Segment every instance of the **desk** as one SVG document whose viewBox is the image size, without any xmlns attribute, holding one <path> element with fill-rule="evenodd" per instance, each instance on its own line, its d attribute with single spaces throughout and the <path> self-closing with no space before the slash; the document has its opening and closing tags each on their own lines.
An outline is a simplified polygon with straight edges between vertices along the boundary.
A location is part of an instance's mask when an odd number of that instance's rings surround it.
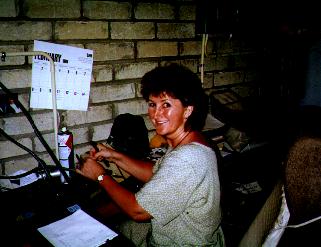
<svg viewBox="0 0 321 247">
<path fill-rule="evenodd" d="M 38 181 L 26 186 L 21 187 L 13 190 L 0 193 L 0 209 L 1 229 L 0 246 L 35 247 L 40 247 L 52 246 L 37 230 L 38 228 L 63 218 L 71 214 L 67 207 L 75 205 L 79 205 L 84 211 L 91 215 L 90 210 L 91 203 L 89 195 L 94 184 L 86 184 L 86 183 L 74 185 L 57 184 L 54 188 L 44 180 L 38 180 Z M 102 246 L 134 246 L 129 240 L 120 234 L 112 240 Z M 78 194 L 75 190 L 75 186 L 79 186 Z M 108 225 L 107 226 L 114 230 L 113 228 Z"/>
</svg>

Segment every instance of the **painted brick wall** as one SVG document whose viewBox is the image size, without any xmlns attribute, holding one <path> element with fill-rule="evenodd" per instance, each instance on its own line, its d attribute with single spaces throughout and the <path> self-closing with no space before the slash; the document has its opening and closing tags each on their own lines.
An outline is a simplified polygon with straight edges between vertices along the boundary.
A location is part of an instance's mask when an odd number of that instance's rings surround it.
<svg viewBox="0 0 321 247">
<path fill-rule="evenodd" d="M 60 127 L 67 126 L 75 135 L 75 152 L 80 153 L 89 150 L 89 140 L 102 141 L 108 137 L 114 118 L 119 114 L 127 112 L 144 116 L 151 135 L 153 134 L 152 126 L 146 115 L 147 108 L 139 93 L 139 82 L 144 73 L 163 63 L 170 62 L 178 62 L 188 67 L 196 73 L 200 74 L 199 66 L 201 55 L 201 35 L 197 35 L 195 31 L 196 5 L 194 0 L 158 1 L 119 1 L 53 0 L 49 1 L 35 0 L 0 0 L 0 52 L 12 52 L 33 51 L 33 40 L 40 40 L 94 50 L 94 64 L 92 76 L 89 107 L 87 112 L 75 111 L 59 111 Z M 208 93 L 227 87 L 246 96 L 251 90 L 251 83 L 255 82 L 257 73 L 253 65 L 257 54 L 255 50 L 241 42 L 222 35 L 209 37 L 205 62 L 204 86 Z M 31 58 L 19 57 L 9 57 L 0 63 L 0 80 L 6 87 L 19 94 L 19 99 L 30 112 L 37 126 L 50 146 L 54 148 L 52 110 L 29 109 L 29 97 L 31 82 Z M 0 127 L 15 139 L 40 155 L 49 164 L 53 163 L 35 135 L 23 113 L 0 117 Z M 28 169 L 37 165 L 36 161 L 23 150 L 0 136 L 0 158 L 2 172 L 10 173 L 24 167 Z"/>
</svg>

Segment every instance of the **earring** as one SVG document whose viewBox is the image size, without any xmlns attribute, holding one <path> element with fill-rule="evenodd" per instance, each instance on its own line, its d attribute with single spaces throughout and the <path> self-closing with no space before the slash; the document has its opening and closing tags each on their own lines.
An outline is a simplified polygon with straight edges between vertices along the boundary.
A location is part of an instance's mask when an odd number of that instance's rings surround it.
<svg viewBox="0 0 321 247">
<path fill-rule="evenodd" d="M 191 114 L 191 110 L 188 108 L 187 108 L 184 113 L 184 118 L 187 119 Z"/>
</svg>

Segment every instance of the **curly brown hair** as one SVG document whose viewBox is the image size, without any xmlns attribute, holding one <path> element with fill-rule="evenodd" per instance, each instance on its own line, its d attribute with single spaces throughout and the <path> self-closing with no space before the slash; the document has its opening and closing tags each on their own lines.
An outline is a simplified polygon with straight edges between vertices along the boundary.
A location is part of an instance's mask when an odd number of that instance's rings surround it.
<svg viewBox="0 0 321 247">
<path fill-rule="evenodd" d="M 193 106 L 193 111 L 185 125 L 185 129 L 197 130 L 200 131 L 204 126 L 208 110 L 208 97 L 202 87 L 201 81 L 196 74 L 186 67 L 175 63 L 173 63 L 168 65 L 155 68 L 144 75 L 141 81 L 141 93 L 144 99 L 148 101 L 150 95 L 157 96 L 165 93 L 176 99 L 180 100 L 184 107 Z"/>
</svg>

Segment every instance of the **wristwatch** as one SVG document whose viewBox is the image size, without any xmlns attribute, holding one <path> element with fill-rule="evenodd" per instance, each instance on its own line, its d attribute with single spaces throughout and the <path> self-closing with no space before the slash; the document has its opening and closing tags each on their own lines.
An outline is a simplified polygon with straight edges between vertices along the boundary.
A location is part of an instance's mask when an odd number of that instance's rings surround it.
<svg viewBox="0 0 321 247">
<path fill-rule="evenodd" d="M 100 175 L 97 177 L 97 181 L 100 182 L 104 180 L 104 178 L 105 174 L 101 174 L 103 175 Z"/>
</svg>

